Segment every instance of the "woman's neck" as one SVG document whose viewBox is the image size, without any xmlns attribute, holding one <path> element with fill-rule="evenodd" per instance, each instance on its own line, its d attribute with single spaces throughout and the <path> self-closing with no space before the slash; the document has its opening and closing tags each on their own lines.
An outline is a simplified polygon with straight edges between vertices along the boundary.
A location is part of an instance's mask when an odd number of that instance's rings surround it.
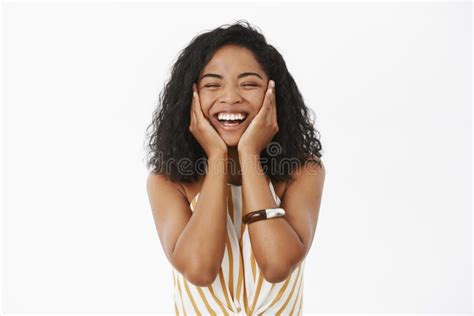
<svg viewBox="0 0 474 316">
<path fill-rule="evenodd" d="M 233 184 L 236 185 L 242 185 L 242 179 L 241 170 L 238 151 L 236 147 L 228 147 L 227 168 L 227 183 Z"/>
</svg>

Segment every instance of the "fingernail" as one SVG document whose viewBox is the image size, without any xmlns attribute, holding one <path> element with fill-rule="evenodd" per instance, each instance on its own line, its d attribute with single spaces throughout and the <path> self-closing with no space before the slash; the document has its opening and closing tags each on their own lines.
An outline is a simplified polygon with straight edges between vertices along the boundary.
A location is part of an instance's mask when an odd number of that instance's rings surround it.
<svg viewBox="0 0 474 316">
<path fill-rule="evenodd" d="M 193 93 L 194 98 L 195 97 L 197 96 L 197 92 L 195 90 Z"/>
</svg>

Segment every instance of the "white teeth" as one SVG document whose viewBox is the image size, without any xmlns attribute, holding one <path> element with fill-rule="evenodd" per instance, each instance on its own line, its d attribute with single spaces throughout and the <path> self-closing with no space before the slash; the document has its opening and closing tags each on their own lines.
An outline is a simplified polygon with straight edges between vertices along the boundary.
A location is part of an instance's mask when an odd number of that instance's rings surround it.
<svg viewBox="0 0 474 316">
<path fill-rule="evenodd" d="M 218 115 L 218 119 L 221 120 L 241 120 L 245 119 L 246 115 L 241 113 L 230 113 L 232 114 L 226 113 L 219 113 Z"/>
</svg>

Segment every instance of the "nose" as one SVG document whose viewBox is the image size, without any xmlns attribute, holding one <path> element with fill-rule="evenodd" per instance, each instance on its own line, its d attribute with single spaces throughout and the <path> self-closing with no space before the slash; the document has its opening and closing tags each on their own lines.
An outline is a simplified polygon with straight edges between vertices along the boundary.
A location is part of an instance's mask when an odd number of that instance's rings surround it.
<svg viewBox="0 0 474 316">
<path fill-rule="evenodd" d="M 233 87 L 233 86 L 228 85 L 222 90 L 222 94 L 218 100 L 222 103 L 227 103 L 231 104 L 239 102 L 241 102 L 242 98 L 238 90 Z"/>
</svg>

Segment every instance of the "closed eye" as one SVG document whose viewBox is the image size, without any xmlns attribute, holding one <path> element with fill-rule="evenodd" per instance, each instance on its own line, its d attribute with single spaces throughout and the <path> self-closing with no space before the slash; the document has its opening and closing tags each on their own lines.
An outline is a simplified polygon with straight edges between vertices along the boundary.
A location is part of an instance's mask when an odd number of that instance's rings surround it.
<svg viewBox="0 0 474 316">
<path fill-rule="evenodd" d="M 219 85 L 213 84 L 207 84 L 209 85 L 205 85 L 204 87 L 211 88 L 215 87 L 219 87 Z M 255 84 L 244 84 L 241 86 L 248 87 L 256 87 L 259 85 Z"/>
<path fill-rule="evenodd" d="M 246 84 L 243 84 L 242 87 L 251 88 L 258 87 L 258 84 L 250 83 Z M 208 84 L 203 87 L 207 88 L 219 88 L 219 85 L 217 84 Z"/>
</svg>

